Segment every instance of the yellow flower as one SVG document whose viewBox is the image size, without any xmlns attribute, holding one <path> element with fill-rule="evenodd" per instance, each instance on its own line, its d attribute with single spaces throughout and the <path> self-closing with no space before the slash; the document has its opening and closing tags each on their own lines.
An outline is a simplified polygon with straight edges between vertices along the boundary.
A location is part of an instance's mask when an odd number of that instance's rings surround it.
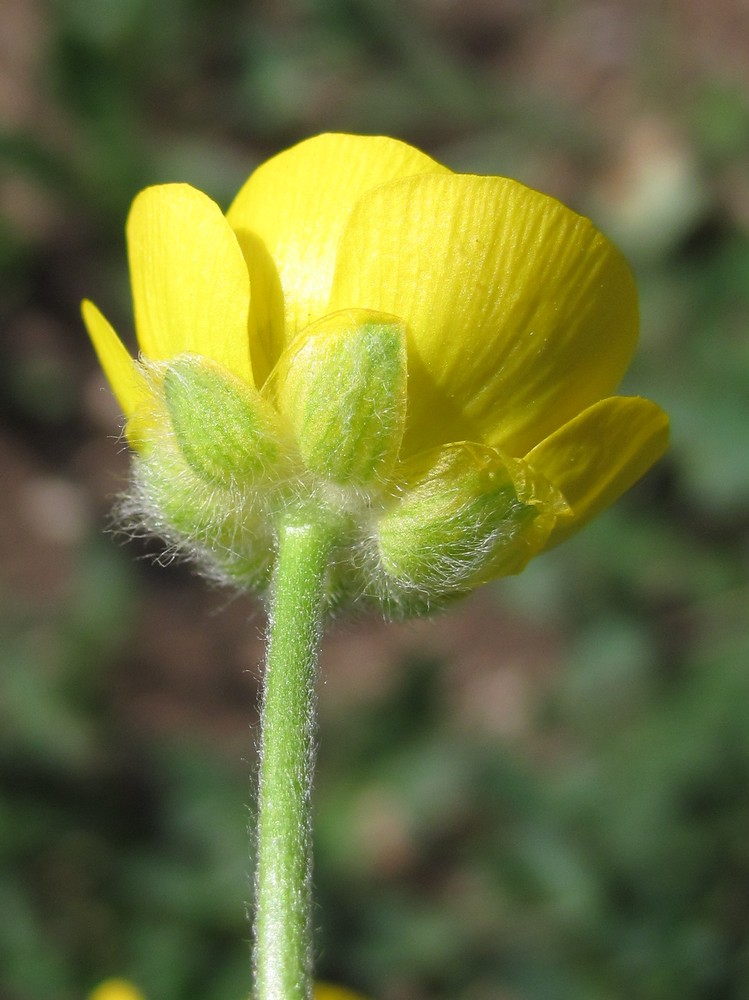
<svg viewBox="0 0 749 1000">
<path fill-rule="evenodd" d="M 140 361 L 135 363 L 101 313 L 86 301 L 83 315 L 107 376 L 124 412 L 136 459 L 130 514 L 225 577 L 262 589 L 270 576 L 277 527 L 284 518 L 328 520 L 339 542 L 330 584 L 332 601 L 361 597 L 407 614 L 467 591 L 488 579 L 522 570 L 530 558 L 569 536 L 633 484 L 660 456 L 667 445 L 667 417 L 644 398 L 612 396 L 630 361 L 638 335 L 637 297 L 631 273 L 619 252 L 585 219 L 548 197 L 505 178 L 456 174 L 404 143 L 383 137 L 325 135 L 300 143 L 254 171 L 225 216 L 207 196 L 182 183 L 148 188 L 133 202 L 127 232 Z"/>
</svg>

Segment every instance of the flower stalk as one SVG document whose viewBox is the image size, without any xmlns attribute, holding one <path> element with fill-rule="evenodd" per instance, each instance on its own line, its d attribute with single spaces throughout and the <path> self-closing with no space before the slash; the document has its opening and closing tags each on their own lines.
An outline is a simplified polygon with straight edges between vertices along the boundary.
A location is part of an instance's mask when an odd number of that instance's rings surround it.
<svg viewBox="0 0 749 1000">
<path fill-rule="evenodd" d="M 133 358 L 101 312 L 88 300 L 81 307 L 89 333 L 125 417 L 125 433 L 134 453 L 131 489 L 121 511 L 135 532 L 150 531 L 221 582 L 270 596 L 269 643 L 262 718 L 255 922 L 255 1000 L 310 1000 L 312 994 L 310 897 L 311 865 L 311 773 L 314 754 L 315 676 L 325 608 L 378 608 L 391 618 L 428 614 L 491 580 L 520 572 L 531 559 L 568 538 L 625 492 L 665 452 L 669 419 L 657 405 L 639 397 L 614 395 L 635 350 L 639 327 L 634 277 L 620 252 L 587 220 L 554 200 L 507 178 L 457 174 L 403 142 L 379 136 L 322 135 L 298 144 L 262 165 L 249 177 L 226 214 L 209 197 L 184 183 L 150 187 L 136 197 L 128 219 L 127 236 L 139 357 Z"/>
<path fill-rule="evenodd" d="M 271 603 L 268 652 L 263 695 L 257 848 L 255 936 L 255 1000 L 310 1000 L 312 993 L 311 893 L 311 788 L 314 757 L 315 690 L 319 645 L 322 631 L 324 584 L 331 545 L 330 530 L 311 523 L 291 523 L 282 527 Z"/>
</svg>

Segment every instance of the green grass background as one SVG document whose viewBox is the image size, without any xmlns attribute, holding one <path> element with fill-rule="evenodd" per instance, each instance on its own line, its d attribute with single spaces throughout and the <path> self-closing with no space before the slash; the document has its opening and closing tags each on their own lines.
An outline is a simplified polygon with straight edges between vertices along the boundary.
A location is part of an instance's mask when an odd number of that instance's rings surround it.
<svg viewBox="0 0 749 1000">
<path fill-rule="evenodd" d="M 301 138 L 329 129 L 397 134 L 459 170 L 507 174 L 562 198 L 617 240 L 637 270 L 642 301 L 643 343 L 624 389 L 656 398 L 673 416 L 673 445 L 667 458 L 627 497 L 576 539 L 435 621 L 397 627 L 374 621 L 339 624 L 326 641 L 320 697 L 321 728 L 316 806 L 316 947 L 319 973 L 383 1000 L 744 1000 L 749 994 L 749 630 L 747 626 L 749 358 L 749 14 L 744 3 L 503 0 L 213 0 L 4 0 L 0 10 L 0 629 L 0 997 L 4 1000 L 77 1000 L 106 975 L 128 975 L 154 1000 L 237 1000 L 247 995 L 249 873 L 257 683 L 264 619 L 252 603 L 212 592 L 182 567 L 153 564 L 159 546 L 105 534 L 112 498 L 126 477 L 127 457 L 114 437 L 117 415 L 78 317 L 78 300 L 90 294 L 125 331 L 131 326 L 123 224 L 133 194 L 149 183 L 183 179 L 226 204 L 256 163 Z"/>
</svg>

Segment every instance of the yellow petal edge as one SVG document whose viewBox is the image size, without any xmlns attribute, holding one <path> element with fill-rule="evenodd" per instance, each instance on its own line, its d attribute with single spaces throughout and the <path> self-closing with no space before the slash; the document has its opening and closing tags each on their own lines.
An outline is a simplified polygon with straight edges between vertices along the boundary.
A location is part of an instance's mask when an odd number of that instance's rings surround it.
<svg viewBox="0 0 749 1000">
<path fill-rule="evenodd" d="M 525 460 L 559 489 L 572 509 L 573 518 L 557 523 L 546 547 L 552 547 L 567 538 L 613 502 L 635 483 L 664 453 L 668 445 L 669 423 L 667 415 L 654 403 L 640 397 L 612 397 L 600 401 L 587 409 L 547 438 L 528 453 Z"/>
<path fill-rule="evenodd" d="M 88 300 L 84 300 L 81 307 L 82 315 L 102 368 L 126 418 L 132 417 L 140 403 L 147 398 L 148 392 L 144 380 L 138 371 L 132 358 L 111 325 L 96 306 Z"/>
</svg>

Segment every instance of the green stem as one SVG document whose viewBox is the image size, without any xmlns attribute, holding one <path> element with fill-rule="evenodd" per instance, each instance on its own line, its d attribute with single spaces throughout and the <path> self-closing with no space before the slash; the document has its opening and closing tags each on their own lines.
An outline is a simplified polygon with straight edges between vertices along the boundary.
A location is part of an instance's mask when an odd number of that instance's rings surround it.
<svg viewBox="0 0 749 1000">
<path fill-rule="evenodd" d="M 329 531 L 314 525 L 286 525 L 281 533 L 269 629 L 269 642 L 262 711 L 256 891 L 255 944 L 255 1000 L 310 1000 L 312 993 L 311 894 L 311 789 L 314 749 L 316 667 L 322 628 L 323 587 L 330 549 Z"/>
</svg>

